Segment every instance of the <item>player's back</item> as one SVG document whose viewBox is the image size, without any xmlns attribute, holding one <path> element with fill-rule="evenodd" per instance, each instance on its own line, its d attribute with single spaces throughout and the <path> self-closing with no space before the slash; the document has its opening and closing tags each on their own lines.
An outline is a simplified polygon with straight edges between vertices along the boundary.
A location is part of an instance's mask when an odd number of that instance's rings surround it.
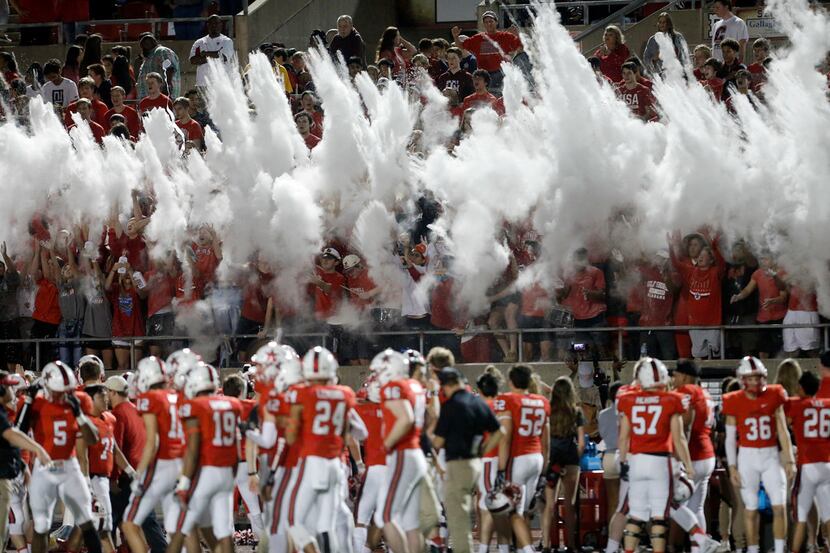
<svg viewBox="0 0 830 553">
<path fill-rule="evenodd" d="M 797 446 L 797 465 L 812 463 L 830 463 L 830 398 L 805 397 L 807 398 L 790 398 L 785 405 L 785 412 L 791 420 L 791 426 Z"/>
<path fill-rule="evenodd" d="M 232 397 L 215 395 L 193 397 L 180 408 L 181 417 L 185 420 L 193 418 L 197 419 L 201 436 L 199 464 L 203 465 L 223 467 L 235 467 L 238 460 L 237 439 L 237 426 L 242 409 L 241 405 L 237 399 Z"/>
<path fill-rule="evenodd" d="M 685 407 L 682 396 L 676 393 L 658 390 L 643 390 L 629 393 L 619 399 L 619 411 L 628 418 L 630 429 L 630 453 L 660 454 L 671 453 L 673 449 L 671 426 L 672 417 L 676 414 L 681 414 L 685 411 Z"/>
<path fill-rule="evenodd" d="M 355 406 L 355 393 L 348 387 L 336 385 L 320 385 L 314 384 L 301 389 L 298 395 L 298 404 L 303 406 L 299 457 L 317 456 L 330 459 L 339 457 L 344 447 L 344 432 L 347 424 L 349 411 Z"/>
<path fill-rule="evenodd" d="M 364 461 L 367 466 L 381 465 L 385 464 L 385 452 L 383 442 L 383 412 L 380 404 L 367 401 L 357 403 L 355 408 L 358 414 L 365 424 L 367 428 L 368 435 L 364 445 Z"/>
<path fill-rule="evenodd" d="M 180 458 L 184 451 L 184 435 L 178 408 L 181 396 L 173 390 L 163 389 L 154 389 L 140 395 L 136 402 L 137 411 L 142 415 L 151 414 L 155 416 L 157 424 L 158 442 L 157 459 L 166 460 Z"/>
<path fill-rule="evenodd" d="M 53 460 L 67 460 L 75 456 L 75 446 L 77 434 L 79 429 L 74 414 L 67 403 L 56 403 L 40 396 L 35 398 L 32 407 L 32 430 L 34 438 L 47 452 Z"/>
<path fill-rule="evenodd" d="M 550 414 L 550 405 L 548 400 L 542 396 L 537 394 L 509 392 L 498 396 L 496 404 L 497 412 L 508 411 L 512 420 L 511 445 L 511 456 L 514 457 L 542 452 L 542 437 L 545 424 Z"/>
<path fill-rule="evenodd" d="M 396 421 L 396 417 L 386 405 L 387 402 L 405 400 L 411 405 L 414 416 L 414 424 L 394 446 L 393 451 L 401 451 L 411 449 L 420 449 L 420 439 L 425 417 L 426 401 L 426 394 L 422 385 L 414 379 L 404 379 L 389 382 L 383 386 L 381 390 L 384 436 L 388 435 Z"/>
<path fill-rule="evenodd" d="M 89 471 L 90 476 L 104 476 L 108 477 L 112 474 L 114 467 L 114 455 L 115 439 L 114 435 L 116 420 L 112 413 L 105 411 L 98 417 L 91 417 L 90 420 L 95 425 L 98 435 L 98 441 L 94 444 L 90 445 L 87 452 Z"/>
<path fill-rule="evenodd" d="M 688 438 L 690 454 L 692 460 L 706 459 L 714 456 L 714 449 L 711 440 L 711 431 L 714 425 L 714 407 L 710 395 L 701 387 L 694 384 L 686 384 L 674 390 L 685 397 L 684 402 L 693 413 L 693 418 Z"/>
</svg>

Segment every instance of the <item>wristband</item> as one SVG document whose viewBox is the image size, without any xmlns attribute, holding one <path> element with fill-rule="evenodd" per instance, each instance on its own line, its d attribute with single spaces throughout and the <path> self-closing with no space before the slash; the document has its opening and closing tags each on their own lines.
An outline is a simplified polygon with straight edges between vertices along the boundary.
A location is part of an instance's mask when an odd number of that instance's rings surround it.
<svg viewBox="0 0 830 553">
<path fill-rule="evenodd" d="M 248 476 L 250 477 L 251 476 L 256 476 L 258 474 L 255 470 L 254 472 L 248 472 Z"/>
</svg>

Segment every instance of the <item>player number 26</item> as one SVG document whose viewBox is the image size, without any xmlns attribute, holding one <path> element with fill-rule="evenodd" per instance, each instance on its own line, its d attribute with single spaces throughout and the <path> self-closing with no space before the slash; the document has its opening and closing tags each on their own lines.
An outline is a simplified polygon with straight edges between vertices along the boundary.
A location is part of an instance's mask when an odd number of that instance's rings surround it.
<svg viewBox="0 0 830 553">
<path fill-rule="evenodd" d="M 830 438 L 830 409 L 823 409 L 811 408 L 806 410 L 805 409 L 804 434 L 806 438 Z"/>
</svg>

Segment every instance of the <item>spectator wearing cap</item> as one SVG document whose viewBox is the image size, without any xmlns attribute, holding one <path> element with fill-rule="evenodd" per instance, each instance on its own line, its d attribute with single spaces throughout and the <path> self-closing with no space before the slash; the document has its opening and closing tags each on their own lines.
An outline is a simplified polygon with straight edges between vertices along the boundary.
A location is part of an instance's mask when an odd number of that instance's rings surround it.
<svg viewBox="0 0 830 553">
<path fill-rule="evenodd" d="M 614 83 L 619 83 L 622 79 L 622 65 L 630 56 L 630 52 L 628 48 L 625 44 L 624 37 L 619 27 L 615 25 L 610 25 L 606 27 L 603 37 L 603 44 L 598 48 L 594 54 L 600 61 L 600 68 L 603 74 L 607 77 Z"/>
<path fill-rule="evenodd" d="M 432 441 L 436 450 L 445 449 L 447 472 L 445 481 L 444 502 L 449 532 L 452 537 L 454 552 L 465 553 L 473 552 L 471 520 L 473 507 L 472 496 L 481 474 L 481 457 L 483 452 L 490 451 L 499 444 L 504 435 L 504 431 L 491 409 L 484 400 L 472 394 L 467 388 L 464 378 L 455 367 L 445 367 L 437 375 L 443 394 L 447 399 L 442 405 Z M 485 433 L 489 433 L 485 441 Z"/>
<path fill-rule="evenodd" d="M 344 14 L 338 17 L 337 24 L 336 34 L 331 40 L 329 47 L 329 52 L 336 61 L 339 53 L 345 62 L 355 55 L 365 63 L 365 44 L 360 34 L 355 28 L 353 22 L 352 17 Z"/>
<path fill-rule="evenodd" d="M 332 319 L 338 309 L 343 298 L 344 287 L 347 280 L 336 270 L 341 260 L 341 254 L 334 247 L 327 247 L 322 250 L 319 259 L 319 263 L 316 267 L 311 282 L 314 287 L 314 313 L 318 322 L 324 323 Z"/>
<path fill-rule="evenodd" d="M 142 51 L 142 61 L 136 81 L 137 87 L 137 97 L 139 101 L 149 94 L 147 78 L 151 73 L 157 73 L 161 78 L 162 91 L 168 96 L 176 98 L 180 95 L 181 72 L 179 59 L 174 51 L 160 44 L 152 33 L 143 33 L 139 40 L 139 45 Z"/>
<path fill-rule="evenodd" d="M 104 126 L 112 127 L 114 117 L 119 116 L 123 118 L 123 122 L 129 130 L 130 134 L 133 138 L 137 138 L 140 131 L 140 119 L 136 110 L 132 107 L 125 104 L 126 94 L 124 90 L 121 86 L 114 86 L 111 90 L 112 108 L 107 111 L 104 117 L 105 123 L 101 124 Z"/>
<path fill-rule="evenodd" d="M 104 384 L 111 413 L 116 418 L 114 436 L 117 445 L 132 467 L 138 467 L 146 439 L 146 432 L 142 417 L 128 397 L 128 383 L 123 376 L 110 376 Z M 110 494 L 112 506 L 113 528 L 119 527 L 129 502 L 131 491 L 129 478 L 116 466 L 112 477 L 117 484 L 112 486 Z M 142 526 L 147 541 L 153 553 L 163 552 L 166 548 L 166 540 L 158 523 L 152 513 Z"/>
<path fill-rule="evenodd" d="M 194 42 L 191 48 L 189 60 L 191 64 L 196 66 L 196 87 L 207 87 L 208 65 L 208 59 L 215 59 L 228 66 L 235 57 L 233 40 L 222 33 L 222 19 L 215 14 L 207 18 L 207 34 Z"/>
<path fill-rule="evenodd" d="M 360 257 L 354 254 L 344 256 L 342 261 L 343 273 L 346 280 L 349 302 L 363 315 L 371 309 L 381 291 L 369 275 L 368 269 L 364 267 Z M 349 355 L 343 354 L 344 359 L 350 359 L 356 364 L 367 365 L 373 351 L 373 344 L 360 333 L 343 335 L 347 342 L 344 347 Z"/>
<path fill-rule="evenodd" d="M 496 94 L 500 94 L 503 81 L 502 65 L 505 61 L 509 62 L 513 55 L 522 50 L 522 44 L 517 32 L 498 31 L 498 18 L 495 12 L 488 10 L 482 15 L 483 31 L 465 40 L 461 39 L 461 34 L 459 26 L 454 26 L 451 31 L 455 44 L 475 55 L 478 68 L 487 71 L 490 75 L 489 89 Z"/>
</svg>

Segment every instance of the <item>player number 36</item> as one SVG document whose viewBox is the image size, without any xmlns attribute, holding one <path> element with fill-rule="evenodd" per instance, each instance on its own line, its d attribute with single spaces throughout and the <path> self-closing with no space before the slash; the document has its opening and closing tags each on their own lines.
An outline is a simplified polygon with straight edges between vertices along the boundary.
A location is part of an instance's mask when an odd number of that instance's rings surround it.
<svg viewBox="0 0 830 553">
<path fill-rule="evenodd" d="M 765 440 L 769 440 L 772 436 L 771 416 L 763 416 L 755 418 L 746 418 L 745 423 L 748 428 L 746 435 L 748 441 Z"/>
</svg>

